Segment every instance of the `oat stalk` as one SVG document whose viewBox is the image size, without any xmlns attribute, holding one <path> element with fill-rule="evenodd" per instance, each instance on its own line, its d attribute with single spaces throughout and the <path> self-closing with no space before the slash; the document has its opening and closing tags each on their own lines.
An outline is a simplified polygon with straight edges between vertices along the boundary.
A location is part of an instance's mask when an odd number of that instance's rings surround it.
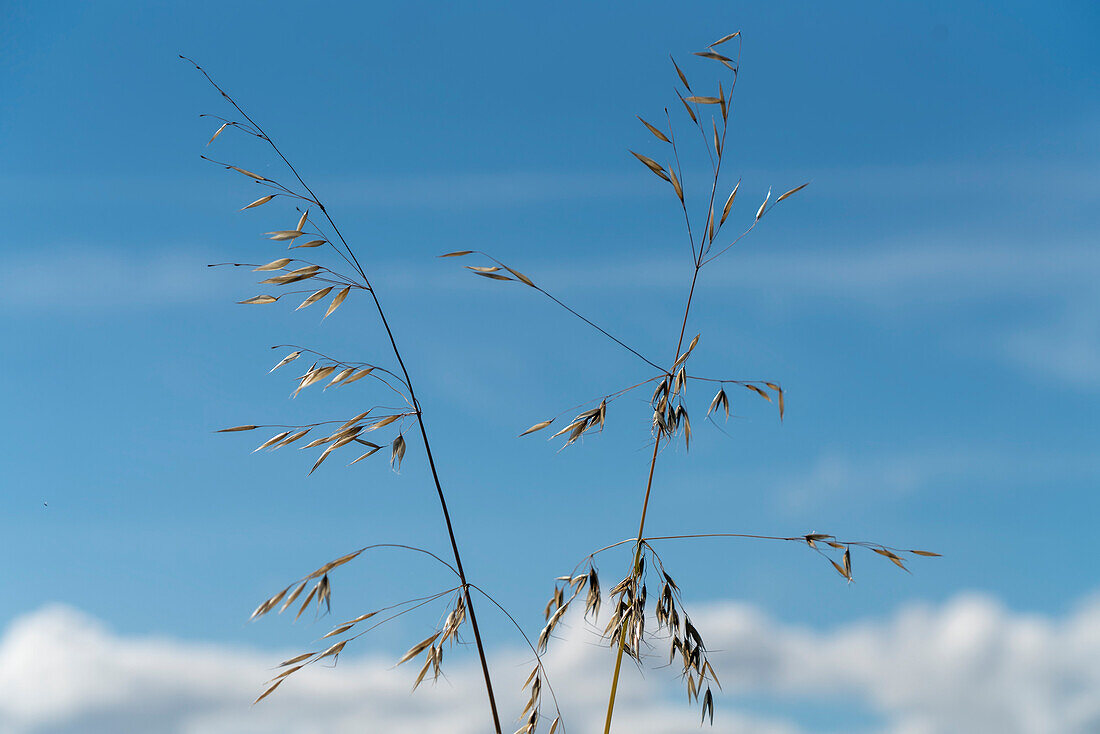
<svg viewBox="0 0 1100 734">
<path fill-rule="evenodd" d="M 714 719 L 714 699 L 710 684 L 720 685 L 699 630 L 692 625 L 684 609 L 681 593 L 652 544 L 657 541 L 715 538 L 735 538 L 801 542 L 825 558 L 845 580 L 852 581 L 851 548 L 866 548 L 908 571 L 901 555 L 937 556 L 930 551 L 904 550 L 869 541 L 841 541 L 829 534 L 813 532 L 799 537 L 726 532 L 679 535 L 647 536 L 646 532 L 656 467 L 662 449 L 680 435 L 688 448 L 692 435 L 685 395 L 689 382 L 718 384 L 705 418 L 712 422 L 723 412 L 728 420 L 731 406 L 726 386 L 739 386 L 776 405 L 781 421 L 785 410 L 784 389 L 775 381 L 712 378 L 689 374 L 687 364 L 701 338 L 697 334 L 685 348 L 688 324 L 701 270 L 753 232 L 766 213 L 807 186 L 805 182 L 772 199 L 771 189 L 745 229 L 715 251 L 715 245 L 730 214 L 740 186 L 739 180 L 719 208 L 717 194 L 725 157 L 731 98 L 740 68 L 741 34 L 737 31 L 720 39 L 694 55 L 718 64 L 733 74 L 727 89 L 719 80 L 717 94 L 695 92 L 677 62 L 671 61 L 683 89 L 675 92 L 693 127 L 699 131 L 712 171 L 702 192 L 705 203 L 701 228 L 691 212 L 685 189 L 680 147 L 668 109 L 663 110 L 668 127 L 660 128 L 639 117 L 646 130 L 669 148 L 671 162 L 667 166 L 646 155 L 632 151 L 632 155 L 655 175 L 669 184 L 682 212 L 694 266 L 672 360 L 665 368 L 566 304 L 527 276 L 484 252 L 468 250 L 448 253 L 442 257 L 484 256 L 491 264 L 466 266 L 473 274 L 495 281 L 512 281 L 531 287 L 659 372 L 649 379 L 579 405 L 552 418 L 535 423 L 519 435 L 525 436 L 548 428 L 564 414 L 586 407 L 550 438 L 566 435 L 563 447 L 572 445 L 588 433 L 604 429 L 609 404 L 628 392 L 655 381 L 658 385 L 651 398 L 653 443 L 636 536 L 593 551 L 567 575 L 558 578 L 544 613 L 546 622 L 538 641 L 539 650 L 545 649 L 562 617 L 581 593 L 587 590 L 584 615 L 596 622 L 603 602 L 595 559 L 598 554 L 626 545 L 633 545 L 632 563 L 626 577 L 610 588 L 611 619 L 601 634 L 616 652 L 603 733 L 610 734 L 624 654 L 641 663 L 642 647 L 646 642 L 647 564 L 658 572 L 659 592 L 654 611 L 658 629 L 667 631 L 672 640 L 670 663 L 679 653 L 689 700 L 701 705 L 703 721 Z M 722 45 L 737 40 L 736 58 L 723 56 Z M 706 121 L 704 109 L 714 111 Z"/>
<path fill-rule="evenodd" d="M 220 164 L 252 179 L 272 192 L 248 205 L 244 209 L 261 206 L 277 196 L 288 197 L 316 207 L 335 236 L 335 240 L 324 237 L 291 247 L 311 248 L 327 245 L 347 263 L 358 277 L 341 276 L 312 263 L 286 272 L 287 262 L 280 261 L 261 267 L 284 273 L 264 282 L 282 285 L 332 273 L 333 278 L 319 277 L 344 288 L 332 301 L 325 316 L 331 315 L 352 289 L 366 290 L 370 295 L 400 370 L 400 376 L 392 373 L 406 390 L 411 411 L 400 416 L 414 418 L 422 440 L 454 559 L 454 570 L 458 575 L 464 608 L 462 616 L 468 615 L 479 658 L 495 732 L 501 734 L 502 730 L 488 664 L 474 608 L 453 525 L 429 440 L 421 406 L 416 396 L 412 381 L 379 298 L 357 257 L 325 206 L 268 134 L 193 60 L 180 56 L 198 70 L 245 121 L 239 122 L 220 118 L 222 125 L 211 139 L 211 143 L 230 126 L 265 142 L 291 173 L 302 188 L 300 192 L 268 178 L 228 164 Z M 306 233 L 304 226 L 311 223 L 308 208 L 302 215 L 297 228 L 268 233 L 271 240 L 295 242 Z M 337 364 L 312 368 L 303 378 L 299 390 L 324 378 L 313 379 L 323 370 L 325 378 L 337 369 Z M 335 448 L 355 442 L 365 443 L 354 434 L 334 438 L 314 468 Z M 398 466 L 405 450 L 404 436 L 401 432 L 393 441 L 392 460 Z M 244 303 L 271 303 L 279 298 L 265 295 L 250 299 Z M 355 431 L 358 426 L 353 423 L 344 431 Z M 434 659 L 437 673 L 441 654 Z M 354 370 L 345 374 L 348 379 L 354 376 Z"/>
</svg>

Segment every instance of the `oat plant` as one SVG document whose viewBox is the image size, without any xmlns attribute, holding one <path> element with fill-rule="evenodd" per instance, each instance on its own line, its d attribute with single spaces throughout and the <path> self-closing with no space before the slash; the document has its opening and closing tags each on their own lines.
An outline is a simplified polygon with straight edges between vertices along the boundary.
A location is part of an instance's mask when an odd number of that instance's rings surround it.
<svg viewBox="0 0 1100 734">
<path fill-rule="evenodd" d="M 709 658 L 703 632 L 692 621 L 685 608 L 683 593 L 656 549 L 664 543 L 694 539 L 752 539 L 801 543 L 827 560 L 846 581 L 852 581 L 852 549 L 871 550 L 906 571 L 906 555 L 937 556 L 928 551 L 898 549 L 874 542 L 841 540 L 831 534 L 814 532 L 792 537 L 734 532 L 709 532 L 686 535 L 647 535 L 650 501 L 655 488 L 654 473 L 663 450 L 682 439 L 686 451 L 693 436 L 687 387 L 716 389 L 703 417 L 710 423 L 729 418 L 732 395 L 747 395 L 774 403 L 781 421 L 785 410 L 784 393 L 778 381 L 702 376 L 690 370 L 690 359 L 702 341 L 699 333 L 687 340 L 697 283 L 705 268 L 751 234 L 776 206 L 803 190 L 805 182 L 773 198 L 770 189 L 762 203 L 750 209 L 740 228 L 732 237 L 722 234 L 734 211 L 741 180 L 723 185 L 731 102 L 740 64 L 741 33 L 726 35 L 693 55 L 719 76 L 711 92 L 693 86 L 675 60 L 671 60 L 679 85 L 672 113 L 666 106 L 656 124 L 638 117 L 661 151 L 652 155 L 630 153 L 664 184 L 683 218 L 693 270 L 677 332 L 668 337 L 675 345 L 668 362 L 648 357 L 638 347 L 628 345 L 517 270 L 482 251 L 454 251 L 441 257 L 483 257 L 486 263 L 465 266 L 476 275 L 492 280 L 513 282 L 541 293 L 654 369 L 651 378 L 595 398 L 550 419 L 539 421 L 519 435 L 525 436 L 561 425 L 551 437 L 570 447 L 588 433 L 603 431 L 610 405 L 638 389 L 649 393 L 652 446 L 636 535 L 592 552 L 557 580 L 544 612 L 545 622 L 536 646 L 544 652 L 566 612 L 583 597 L 583 615 L 615 654 L 603 732 L 610 732 L 624 656 L 640 665 L 652 655 L 656 638 L 667 642 L 667 663 L 678 671 L 689 699 L 700 706 L 703 721 L 714 721 L 714 687 L 720 687 L 718 675 Z M 596 564 L 601 553 L 624 547 L 631 549 L 631 560 L 625 575 L 604 592 Z M 689 190 L 680 158 L 688 152 L 676 130 L 685 125 L 691 145 L 704 150 L 703 166 L 710 169 L 699 187 Z M 534 733 L 537 720 L 530 719 L 519 732 Z M 609 608 L 605 621 L 599 619 L 606 595 Z M 673 125 L 673 113 L 682 119 L 682 125 Z"/>
<path fill-rule="evenodd" d="M 432 635 L 414 644 L 397 664 L 419 658 L 421 667 L 413 683 L 414 689 L 430 676 L 434 680 L 440 677 L 444 651 L 452 648 L 468 630 L 476 647 L 494 730 L 503 732 L 472 593 L 477 591 L 515 624 L 515 620 L 481 587 L 469 582 L 425 424 L 424 412 L 378 294 L 362 264 L 325 205 L 263 128 L 198 65 L 182 56 L 198 70 L 228 104 L 231 116 L 203 115 L 219 124 L 207 147 L 229 132 L 258 139 L 286 172 L 285 182 L 234 164 L 203 157 L 257 187 L 259 196 L 240 208 L 250 214 L 272 214 L 266 233 L 267 245 L 281 250 L 256 263 L 221 263 L 217 265 L 250 269 L 259 274 L 264 292 L 239 301 L 246 305 L 270 305 L 288 301 L 299 302 L 294 311 L 318 304 L 327 319 L 348 299 L 363 298 L 372 306 L 386 336 L 391 365 L 332 356 L 304 346 L 280 345 L 285 354 L 271 370 L 283 374 L 300 364 L 310 364 L 294 377 L 293 397 L 311 389 L 341 389 L 357 407 L 332 420 L 298 425 L 239 425 L 220 432 L 274 431 L 254 449 L 273 451 L 294 445 L 317 453 L 309 473 L 336 455 L 351 466 L 388 447 L 390 464 L 399 468 L 407 449 L 406 432 L 418 436 L 433 482 L 451 552 L 450 561 L 428 550 L 399 543 L 377 543 L 362 547 L 323 565 L 264 600 L 251 615 L 253 619 L 296 607 L 296 619 L 312 606 L 319 612 L 330 610 L 333 572 L 363 554 L 390 548 L 426 555 L 448 569 L 455 579 L 451 586 L 369 611 L 338 624 L 322 638 L 324 646 L 284 661 L 255 702 L 266 698 L 295 673 L 309 665 L 335 661 L 349 643 L 394 619 L 420 608 L 437 608 L 440 621 Z M 552 693 L 535 649 L 528 639 L 536 664 L 527 684 L 534 690 L 522 715 L 526 721 L 541 718 L 543 687 Z M 362 380 L 374 389 L 352 395 L 350 386 Z M 565 730 L 555 702 L 552 729 Z"/>
</svg>

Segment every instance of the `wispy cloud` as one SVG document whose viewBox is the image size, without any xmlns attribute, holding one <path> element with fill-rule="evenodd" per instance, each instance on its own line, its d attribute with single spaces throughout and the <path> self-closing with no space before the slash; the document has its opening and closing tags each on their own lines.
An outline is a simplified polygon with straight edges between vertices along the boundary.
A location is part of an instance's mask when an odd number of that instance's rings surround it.
<svg viewBox="0 0 1100 734">
<path fill-rule="evenodd" d="M 659 197 L 663 193 L 638 171 L 625 167 L 619 170 L 559 171 L 524 170 L 469 172 L 424 171 L 408 174 L 326 177 L 314 178 L 310 183 L 325 196 L 326 206 L 424 211 L 482 210 L 567 201 L 651 198 Z M 0 193 L 30 204 L 50 203 L 71 194 L 100 204 L 117 201 L 162 203 L 166 198 L 203 201 L 202 193 L 218 180 L 219 171 L 211 169 L 204 178 L 166 180 L 153 176 L 106 177 L 73 175 L 63 179 L 39 175 L 0 176 Z M 287 174 L 273 166 L 271 171 L 257 165 L 256 170 L 274 178 Z"/>
<path fill-rule="evenodd" d="M 1004 337 L 1003 347 L 1008 357 L 1026 368 L 1073 386 L 1090 390 L 1100 389 L 1100 302 L 1093 293 L 1075 299 L 1045 320 L 1033 320 Z"/>
<path fill-rule="evenodd" d="M 977 357 L 1013 364 L 1038 380 L 1052 380 L 1075 389 L 1100 388 L 1100 304 L 1093 293 L 1100 278 L 1100 250 L 1091 239 L 1047 242 L 1041 248 L 1007 232 L 1004 236 L 930 233 L 866 246 L 760 250 L 751 246 L 729 254 L 702 277 L 698 290 L 728 298 L 735 296 L 741 304 L 781 304 L 786 310 L 840 308 L 873 321 L 920 323 L 935 320 L 935 335 L 951 341 L 943 347 L 964 350 Z M 683 258 L 621 263 L 588 262 L 585 269 L 571 269 L 555 264 L 516 264 L 553 291 L 668 291 L 682 288 L 682 282 L 668 274 L 684 270 Z"/>
<path fill-rule="evenodd" d="M 717 734 L 852 731 L 851 725 L 797 714 L 800 706 L 830 704 L 854 711 L 874 723 L 858 730 L 883 734 L 950 734 L 993 730 L 1005 734 L 1087 734 L 1100 728 L 1100 603 L 1094 599 L 1062 618 L 1014 613 L 987 597 L 964 595 L 940 606 L 912 605 L 887 618 L 863 620 L 822 631 L 788 625 L 759 610 L 735 603 L 712 604 L 695 615 L 695 622 L 705 633 L 724 684 L 714 729 Z M 72 609 L 52 606 L 13 622 L 0 643 L 0 729 L 9 734 L 144 732 L 151 734 L 350 733 L 368 725 L 374 731 L 467 734 L 486 730 L 477 670 L 464 663 L 449 666 L 448 681 L 410 695 L 411 671 L 389 670 L 392 661 L 372 657 L 344 660 L 334 669 L 303 670 L 260 706 L 248 707 L 277 656 L 244 649 L 119 635 Z M 601 723 L 609 658 L 575 619 L 574 630 L 552 655 L 551 674 L 572 731 L 594 731 Z M 672 734 L 698 725 L 695 710 L 665 696 L 670 672 L 659 669 L 644 679 L 628 671 L 616 718 L 622 730 Z M 515 689 L 527 668 L 523 653 L 498 652 L 494 657 L 505 706 L 520 706 Z"/>
<path fill-rule="evenodd" d="M 964 202 L 971 208 L 986 204 L 1035 206 L 1092 204 L 1100 198 L 1100 185 L 1095 174 L 1097 151 L 1078 149 L 1073 159 L 1022 159 L 1017 155 L 979 160 L 935 160 L 922 162 L 848 166 L 738 167 L 729 175 L 744 179 L 746 186 L 763 188 L 813 181 L 813 196 L 835 201 L 860 202 L 904 199 L 908 202 Z M 530 168 L 466 171 L 422 169 L 414 172 L 365 175 L 320 175 L 311 180 L 319 192 L 327 192 L 327 204 L 414 210 L 470 210 L 576 200 L 632 200 L 671 197 L 671 188 L 664 189 L 622 148 L 620 159 L 609 158 L 601 168 L 551 170 Z M 167 197 L 191 197 L 209 187 L 217 172 L 213 168 L 201 177 L 165 180 L 164 176 L 133 174 L 121 176 L 73 173 L 63 177 L 31 173 L 0 175 L 0 193 L 23 202 L 51 202 L 74 194 L 100 203 L 110 201 L 162 201 Z M 1089 120 L 1074 128 L 1073 137 L 1085 141 L 1096 123 Z M 277 166 L 255 169 L 274 178 L 281 174 Z M 1026 184 L 1042 181 L 1041 188 Z M 699 171 L 705 179 L 710 171 Z"/>
<path fill-rule="evenodd" d="M 137 252 L 101 247 L 37 248 L 35 256 L 12 256 L 5 264 L 4 286 L 0 291 L 0 306 L 20 310 L 80 313 L 87 309 L 122 308 L 141 306 L 176 306 L 204 301 L 216 295 L 232 295 L 226 271 L 206 267 L 211 260 L 186 247 Z"/>
<path fill-rule="evenodd" d="M 380 208 L 407 208 L 425 210 L 467 210 L 497 207 L 512 207 L 531 203 L 582 200 L 594 200 L 648 197 L 660 194 L 644 177 L 626 172 L 567 172 L 511 171 L 455 174 L 435 173 L 378 178 L 333 180 L 326 183 L 326 189 L 333 191 L 335 200 L 342 204 Z"/>
<path fill-rule="evenodd" d="M 879 320 L 904 314 L 907 320 L 938 317 L 934 309 L 953 308 L 951 325 L 980 330 L 981 340 L 968 339 L 969 348 L 1079 389 L 1100 387 L 1100 308 L 1092 292 L 1100 278 L 1100 250 L 1090 241 L 1068 240 L 1038 248 L 1013 236 L 930 235 L 857 247 L 762 251 L 750 247 L 716 263 L 701 282 L 700 291 L 743 294 L 762 302 L 780 302 L 789 307 L 821 309 L 824 298 L 834 307 L 852 308 Z M 108 248 L 69 248 L 10 258 L 6 266 L 5 288 L 0 289 L 0 306 L 36 310 L 176 305 L 239 296 L 248 279 L 224 270 L 210 270 L 204 265 L 216 257 L 191 248 L 161 249 L 132 254 Z M 572 292 L 670 291 L 683 285 L 667 274 L 684 268 L 684 259 L 591 260 L 581 269 L 534 256 L 515 264 L 554 292 L 566 297 Z M 373 264 L 384 290 L 405 289 L 435 292 L 472 289 L 471 281 L 443 268 L 426 273 L 423 265 L 398 260 Z M 1009 305 L 992 316 L 974 305 Z"/>
<path fill-rule="evenodd" d="M 1094 167 L 1080 161 L 1040 162 L 994 160 L 990 161 L 949 161 L 892 165 L 821 168 L 800 167 L 788 170 L 757 168 L 738 168 L 737 175 L 754 187 L 781 186 L 809 180 L 815 184 L 814 195 L 832 200 L 861 201 L 904 198 L 908 201 L 985 200 L 1035 202 L 1037 196 L 1066 202 L 1091 203 L 1100 199 Z M 404 175 L 334 178 L 322 181 L 324 189 L 333 193 L 333 201 L 375 208 L 392 207 L 432 210 L 475 209 L 557 201 L 656 198 L 671 196 L 671 189 L 662 190 L 632 158 L 623 156 L 624 165 L 613 170 L 563 171 L 518 170 L 469 173 L 425 172 Z M 1044 180 L 1044 188 L 1040 193 L 1018 183 L 1027 180 Z"/>
<path fill-rule="evenodd" d="M 805 176 L 821 186 L 819 195 L 853 201 L 890 199 L 923 200 L 953 200 L 966 202 L 970 206 L 986 201 L 1039 203 L 1053 201 L 1063 203 L 1090 203 L 1100 199 L 1100 185 L 1095 174 L 1096 151 L 1081 150 L 1076 159 L 1022 159 L 1017 156 L 974 160 L 945 160 L 914 163 L 825 168 L 776 173 L 769 171 L 752 172 L 752 178 L 767 180 L 778 175 Z M 1096 124 L 1091 120 L 1074 131 L 1077 138 L 1087 137 L 1082 130 Z M 1027 182 L 1042 182 L 1042 187 L 1028 186 Z"/>
<path fill-rule="evenodd" d="M 1090 242 L 1049 244 L 1040 252 L 1028 244 L 993 242 L 984 237 L 930 233 L 896 241 L 885 241 L 866 246 L 783 249 L 773 247 L 768 253 L 747 245 L 740 251 L 732 251 L 709 268 L 699 287 L 744 292 L 766 291 L 773 297 L 801 301 L 822 295 L 860 302 L 899 304 L 916 307 L 991 298 L 1003 299 L 1063 295 L 1067 289 L 1085 290 L 1100 278 L 1100 250 Z M 622 288 L 682 288 L 682 284 L 668 277 L 668 272 L 684 268 L 685 257 L 658 260 L 590 262 L 584 270 L 548 262 L 526 264 L 527 269 L 539 273 L 550 287 L 567 288 L 617 287 Z"/>
<path fill-rule="evenodd" d="M 751 248 L 726 256 L 731 268 L 715 263 L 700 284 L 701 288 L 745 291 L 766 291 L 773 297 L 801 300 L 822 294 L 862 302 L 920 305 L 994 298 L 1005 299 L 1035 296 L 1064 297 L 1068 292 L 1089 289 L 1100 279 L 1100 249 L 1087 242 L 1049 245 L 1039 252 L 1029 245 L 996 244 L 959 236 L 930 235 L 926 237 L 859 247 L 761 251 Z M 7 267 L 6 287 L 0 293 L 5 303 L 50 303 L 68 295 L 110 301 L 141 302 L 183 299 L 222 288 L 231 279 L 221 272 L 204 267 L 217 256 L 183 246 L 135 253 L 104 247 L 37 248 L 35 257 L 14 256 Z M 685 259 L 671 256 L 658 259 L 589 261 L 584 268 L 535 256 L 521 263 L 551 289 L 562 291 L 593 288 L 680 289 L 683 284 L 667 275 L 672 270 L 684 268 Z M 374 270 L 391 285 L 412 288 L 465 288 L 467 281 L 443 269 L 433 277 L 406 260 L 375 263 Z"/>
<path fill-rule="evenodd" d="M 846 451 L 831 449 L 822 452 L 805 468 L 775 482 L 775 494 L 788 509 L 798 511 L 819 508 L 843 498 L 850 501 L 895 500 L 917 492 L 933 492 L 939 489 L 965 486 L 1018 485 L 1046 486 L 1056 482 L 1100 479 L 1100 458 L 1091 453 L 1055 453 L 1034 447 L 1016 448 L 964 445 L 924 447 L 880 455 L 854 454 Z"/>
</svg>

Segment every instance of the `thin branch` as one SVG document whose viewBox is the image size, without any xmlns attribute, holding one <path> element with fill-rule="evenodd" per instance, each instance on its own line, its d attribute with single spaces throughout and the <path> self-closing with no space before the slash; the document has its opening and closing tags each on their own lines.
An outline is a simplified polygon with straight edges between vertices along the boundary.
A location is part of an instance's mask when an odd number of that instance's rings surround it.
<svg viewBox="0 0 1100 734">
<path fill-rule="evenodd" d="M 437 599 L 462 588 L 461 586 L 456 586 L 436 594 L 418 599 L 408 600 L 392 606 L 384 608 L 378 611 L 383 611 L 400 607 L 413 602 L 421 602 L 400 612 L 371 625 L 357 634 L 347 638 L 346 641 L 350 642 L 368 633 L 376 628 L 405 614 L 420 608 L 428 604 Z"/>
<path fill-rule="evenodd" d="M 558 715 L 562 732 L 565 733 L 565 726 L 558 701 L 541 658 L 535 646 L 514 617 L 486 591 L 476 585 L 471 584 L 471 587 L 480 593 L 503 613 L 521 635 L 535 657 L 538 668 L 542 671 L 544 679 L 554 704 L 555 710 Z"/>
<path fill-rule="evenodd" d="M 598 331 L 603 335 L 656 369 L 664 371 L 661 367 L 621 340 L 616 337 L 600 326 L 578 312 L 544 289 L 528 282 L 528 285 L 541 293 L 562 308 L 574 316 Z M 469 252 L 482 255 L 491 260 L 501 267 L 508 269 L 506 265 L 491 255 L 483 251 L 477 250 Z"/>
<path fill-rule="evenodd" d="M 561 301 L 557 298 L 540 287 L 536 286 L 534 288 L 571 314 L 598 331 L 608 338 L 636 356 L 649 365 L 659 370 L 662 368 L 639 352 L 605 330 Z"/>
</svg>

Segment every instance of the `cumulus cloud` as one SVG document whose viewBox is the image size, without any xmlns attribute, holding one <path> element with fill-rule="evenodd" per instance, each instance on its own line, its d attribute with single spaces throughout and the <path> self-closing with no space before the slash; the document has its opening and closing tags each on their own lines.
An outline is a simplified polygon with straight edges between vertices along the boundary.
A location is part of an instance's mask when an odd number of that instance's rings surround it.
<svg viewBox="0 0 1100 734">
<path fill-rule="evenodd" d="M 794 734 L 853 731 L 881 734 L 956 734 L 960 732 L 997 732 L 1001 734 L 1085 734 L 1100 730 L 1100 601 L 1094 598 L 1061 618 L 1014 613 L 987 597 L 965 595 L 938 606 L 912 604 L 887 618 L 863 620 L 822 631 L 784 624 L 758 609 L 732 603 L 713 604 L 694 617 L 706 635 L 726 690 L 720 695 L 714 733 Z M 120 635 L 71 608 L 49 607 L 12 622 L 0 643 L 0 730 L 6 734 L 92 734 L 126 732 L 157 734 L 339 734 L 362 731 L 473 734 L 488 731 L 478 671 L 467 660 L 450 663 L 447 681 L 410 694 L 411 671 L 390 669 L 392 661 L 372 656 L 344 659 L 335 669 L 304 670 L 260 705 L 248 707 L 278 655 L 240 648 Z M 551 675 L 572 732 L 595 731 L 601 724 L 610 656 L 575 622 L 572 633 L 551 653 Z M 644 676 L 628 667 L 617 713 L 618 730 L 665 734 L 697 728 L 697 711 L 666 695 L 674 688 L 669 669 L 652 670 Z M 505 707 L 518 709 L 518 686 L 530 659 L 518 651 L 497 651 L 494 667 Z M 823 703 L 858 712 L 869 724 L 856 726 L 798 712 Z"/>
<path fill-rule="evenodd" d="M 923 605 L 900 610 L 892 619 L 860 622 L 822 634 L 787 628 L 754 611 L 712 610 L 699 623 L 723 630 L 717 645 L 730 652 L 721 658 L 727 688 L 796 697 L 830 697 L 857 702 L 883 717 L 879 731 L 894 734 L 940 734 L 974 732 L 1082 734 L 1100 729 L 1100 667 L 1094 662 L 1100 650 L 1100 600 L 1092 600 L 1061 620 L 1011 613 L 995 602 L 980 596 L 962 596 L 938 608 Z"/>
</svg>

